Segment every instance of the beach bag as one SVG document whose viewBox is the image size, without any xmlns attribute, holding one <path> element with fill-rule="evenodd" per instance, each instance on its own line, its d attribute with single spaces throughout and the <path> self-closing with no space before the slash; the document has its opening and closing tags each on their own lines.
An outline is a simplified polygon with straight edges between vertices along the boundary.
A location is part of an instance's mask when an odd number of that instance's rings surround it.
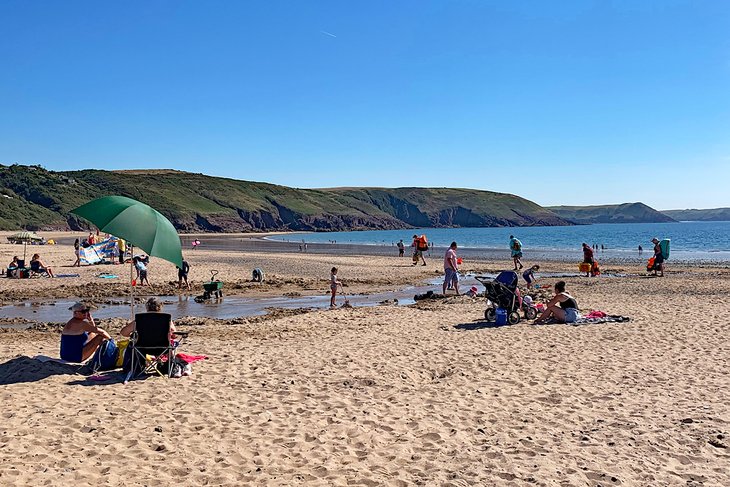
<svg viewBox="0 0 730 487">
<path fill-rule="evenodd" d="M 647 266 L 647 271 L 651 271 L 654 270 L 655 262 L 655 257 L 650 257 L 652 258 L 648 259 Z"/>
<path fill-rule="evenodd" d="M 122 339 L 117 342 L 118 354 L 117 353 L 116 368 L 124 367 L 124 360 L 125 352 L 129 344 L 129 339 Z"/>
<path fill-rule="evenodd" d="M 596 276 L 600 275 L 600 268 L 597 261 L 594 260 L 594 261 L 591 268 L 591 275 L 595 277 Z"/>
<path fill-rule="evenodd" d="M 95 372 L 100 371 L 112 370 L 117 368 L 117 360 L 119 352 L 116 342 L 112 339 L 110 339 L 102 342 L 102 343 L 93 355 L 91 363 L 92 370 Z"/>
<path fill-rule="evenodd" d="M 589 263 L 582 262 L 584 263 L 579 263 L 578 268 L 580 272 L 582 272 L 586 273 L 591 272 L 592 268 L 592 265 Z"/>
<path fill-rule="evenodd" d="M 418 239 L 417 246 L 417 250 L 424 251 L 428 251 L 429 247 L 426 236 L 425 235 L 421 235 Z"/>
<path fill-rule="evenodd" d="M 670 239 L 664 239 L 660 241 L 660 244 L 661 254 L 665 261 L 669 259 L 670 251 Z"/>
</svg>

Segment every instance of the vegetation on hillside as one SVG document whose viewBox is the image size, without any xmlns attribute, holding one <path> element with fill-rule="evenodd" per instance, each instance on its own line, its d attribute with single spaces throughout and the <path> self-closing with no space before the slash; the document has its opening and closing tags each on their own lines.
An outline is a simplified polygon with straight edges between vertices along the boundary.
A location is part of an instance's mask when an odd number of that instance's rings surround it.
<svg viewBox="0 0 730 487">
<path fill-rule="evenodd" d="M 477 190 L 439 188 L 355 188 L 299 189 L 263 183 L 236 180 L 170 170 L 109 171 L 89 170 L 62 172 L 49 171 L 37 166 L 0 166 L 0 200 L 0 229 L 82 228 L 86 224 L 69 213 L 72 209 L 94 198 L 114 194 L 128 196 L 148 204 L 165 214 L 180 231 L 197 231 L 334 230 L 402 228 L 412 226 L 517 226 L 570 224 L 552 212 L 532 202 L 513 195 Z"/>
<path fill-rule="evenodd" d="M 663 214 L 678 221 L 730 221 L 730 208 L 724 207 L 726 208 L 702 209 L 668 210 L 662 210 Z"/>
<path fill-rule="evenodd" d="M 671 222 L 675 220 L 650 207 L 642 203 L 638 202 L 613 205 L 587 206 L 561 206 L 547 207 L 552 211 L 561 217 L 579 224 L 606 223 L 639 223 L 662 222 Z"/>
</svg>

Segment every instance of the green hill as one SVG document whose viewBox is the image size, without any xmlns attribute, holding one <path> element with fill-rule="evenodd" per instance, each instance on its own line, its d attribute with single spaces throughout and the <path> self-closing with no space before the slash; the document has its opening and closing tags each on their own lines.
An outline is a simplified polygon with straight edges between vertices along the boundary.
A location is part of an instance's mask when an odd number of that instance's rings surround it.
<svg viewBox="0 0 730 487">
<path fill-rule="evenodd" d="M 391 229 L 415 226 L 451 227 L 562 225 L 570 223 L 535 203 L 513 195 L 478 190 L 435 188 L 355 188 L 299 189 L 263 183 L 236 180 L 170 170 L 109 171 L 91 170 L 60 172 L 49 171 L 37 166 L 0 166 L 0 229 L 81 229 L 86 224 L 70 214 L 70 210 L 94 198 L 112 194 L 124 195 L 149 204 L 167 216 L 179 230 L 225 232 L 281 230 L 304 230 L 327 231 L 362 229 Z"/>
<path fill-rule="evenodd" d="M 662 210 L 661 212 L 665 215 L 678 221 L 730 221 L 730 208 L 715 208 L 713 209 L 696 209 L 674 210 Z"/>
<path fill-rule="evenodd" d="M 638 223 L 671 222 L 675 220 L 648 206 L 642 203 L 638 202 L 613 205 L 587 206 L 563 206 L 547 207 L 552 211 L 562 218 L 581 224 L 604 223 Z"/>
</svg>

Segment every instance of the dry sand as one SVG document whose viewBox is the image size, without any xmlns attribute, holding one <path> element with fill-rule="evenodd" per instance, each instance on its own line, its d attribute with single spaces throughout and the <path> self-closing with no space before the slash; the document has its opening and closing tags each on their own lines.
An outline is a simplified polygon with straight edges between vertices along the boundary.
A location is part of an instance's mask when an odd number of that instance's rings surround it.
<svg viewBox="0 0 730 487">
<path fill-rule="evenodd" d="M 457 485 L 665 485 L 730 486 L 730 400 L 728 370 L 730 326 L 726 310 L 730 273 L 724 268 L 691 273 L 686 268 L 663 278 L 570 278 L 567 283 L 584 311 L 592 308 L 632 317 L 632 322 L 619 324 L 491 327 L 481 321 L 485 303 L 465 297 L 425 302 L 409 307 L 383 307 L 276 313 L 269 317 L 223 321 L 182 319 L 179 326 L 192 332 L 184 350 L 211 357 L 194 365 L 193 376 L 180 379 L 153 378 L 128 384 L 90 381 L 67 366 L 37 363 L 28 356 L 58 354 L 58 330 L 52 326 L 31 330 L 0 330 L 0 394 L 3 420 L 0 427 L 0 485 Z M 344 280 L 359 276 L 352 288 L 388 288 L 433 277 L 441 260 L 413 269 L 395 258 L 337 255 L 215 253 L 189 252 L 194 280 L 203 280 L 208 265 L 220 266 L 226 280 L 247 277 L 251 267 L 261 266 L 282 283 L 280 287 L 239 288 L 238 293 L 324 292 L 328 268 L 338 264 Z M 82 268 L 80 279 L 0 280 L 3 297 L 75 295 L 92 281 L 95 292 L 114 292 L 124 284 L 95 283 L 97 268 Z M 54 265 L 69 263 L 69 249 L 40 247 Z M 174 277 L 174 268 L 155 261 L 151 274 L 154 283 L 163 275 Z M 499 263 L 477 262 L 474 269 L 499 268 Z M 14 250 L 0 244 L 0 259 Z"/>
</svg>

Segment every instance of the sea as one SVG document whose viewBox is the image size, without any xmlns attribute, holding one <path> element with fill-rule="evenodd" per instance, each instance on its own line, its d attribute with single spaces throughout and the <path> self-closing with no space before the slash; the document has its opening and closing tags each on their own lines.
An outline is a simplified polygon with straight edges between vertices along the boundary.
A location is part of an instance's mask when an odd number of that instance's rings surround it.
<svg viewBox="0 0 730 487">
<path fill-rule="evenodd" d="M 463 249 L 503 250 L 508 248 L 510 234 L 521 240 L 525 255 L 534 252 L 538 254 L 566 255 L 579 253 L 583 242 L 599 246 L 599 255 L 620 259 L 637 257 L 639 245 L 643 247 L 642 255 L 648 258 L 652 254 L 653 245 L 650 240 L 654 237 L 671 239 L 671 261 L 730 262 L 730 222 L 674 222 L 670 223 L 627 223 L 540 227 L 441 228 L 417 228 L 390 230 L 300 233 L 292 233 L 267 237 L 267 239 L 293 243 L 369 245 L 391 247 L 402 239 L 408 248 L 414 234 L 425 234 L 433 248 L 446 248 L 453 240 Z"/>
</svg>

